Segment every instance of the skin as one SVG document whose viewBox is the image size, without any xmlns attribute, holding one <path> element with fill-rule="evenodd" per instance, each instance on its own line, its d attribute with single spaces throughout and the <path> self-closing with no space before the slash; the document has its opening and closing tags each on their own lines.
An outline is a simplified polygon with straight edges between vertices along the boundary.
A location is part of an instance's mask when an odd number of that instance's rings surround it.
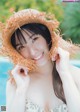
<svg viewBox="0 0 80 112">
<path fill-rule="evenodd" d="M 27 42 L 23 47 L 21 46 L 17 46 L 16 48 L 19 53 L 25 58 L 30 58 L 36 61 L 37 66 L 38 64 L 39 70 L 35 72 L 37 73 L 29 74 L 27 68 L 23 67 L 24 66 L 16 65 L 16 67 L 12 70 L 12 74 L 14 78 L 16 83 L 16 87 L 13 85 L 11 85 L 10 80 L 7 83 L 7 91 L 6 89 L 7 96 L 11 96 L 12 97 L 7 97 L 7 112 L 13 112 L 11 111 L 17 112 L 21 112 L 25 111 L 25 101 L 26 95 L 32 98 L 33 102 L 36 101 L 37 104 L 41 104 L 41 106 L 45 107 L 46 104 L 46 108 L 51 109 L 49 108 L 55 107 L 55 103 L 57 105 L 61 103 L 62 103 L 55 95 L 53 90 L 52 83 L 52 71 L 54 64 L 55 63 L 51 62 L 56 60 L 56 68 L 59 74 L 63 84 L 63 87 L 66 99 L 69 112 L 79 112 L 80 110 L 80 91 L 78 87 L 80 87 L 80 78 L 76 78 L 76 72 L 78 77 L 80 74 L 80 69 L 76 68 L 69 64 L 69 53 L 59 47 L 57 50 L 57 53 L 54 58 L 53 56 L 51 61 L 48 57 L 48 53 L 49 51 L 48 46 L 44 38 L 40 35 L 36 35 L 32 36 L 32 34 L 29 35 L 33 37 L 31 38 L 30 38 L 24 33 L 25 38 Z M 24 75 L 19 72 L 22 67 L 24 70 Z M 39 103 L 39 102 L 41 98 L 42 99 L 44 99 L 44 100 Z M 31 97 L 31 93 L 33 97 L 34 96 L 36 95 L 36 98 Z M 42 97 L 41 94 L 40 95 L 38 91 L 39 91 L 42 93 Z M 34 91 L 38 94 L 33 94 L 35 93 L 32 91 Z M 16 44 L 19 44 L 18 40 Z M 50 99 L 54 99 L 55 100 L 50 100 Z M 18 108 L 18 106 L 20 107 L 22 108 Z M 34 38 L 38 37 L 37 38 L 37 39 Z M 52 98 L 51 96 L 52 93 Z M 77 87 L 76 85 L 77 83 Z M 16 101 L 16 105 L 15 103 Z M 40 99 L 39 98 L 40 96 Z"/>
</svg>

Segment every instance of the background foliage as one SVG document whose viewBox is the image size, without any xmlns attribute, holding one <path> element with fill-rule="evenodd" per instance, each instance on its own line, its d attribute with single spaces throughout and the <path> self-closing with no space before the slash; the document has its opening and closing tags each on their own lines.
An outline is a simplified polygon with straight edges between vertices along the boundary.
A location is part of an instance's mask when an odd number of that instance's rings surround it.
<svg viewBox="0 0 80 112">
<path fill-rule="evenodd" d="M 71 38 L 71 40 L 75 43 L 80 43 L 80 3 L 77 2 L 77 3 L 72 2 L 74 3 L 68 3 L 67 2 L 66 7 L 62 8 L 64 9 L 64 17 L 61 25 L 61 29 L 62 29 L 64 34 L 64 38 L 68 38 L 66 39 Z"/>
<path fill-rule="evenodd" d="M 61 20 L 63 15 L 62 16 L 63 11 L 62 10 L 62 6 L 57 4 L 56 0 L 22 0 L 24 1 L 20 0 L 1 0 L 0 3 L 0 11 L 1 9 L 0 16 L 0 20 L 2 20 L 4 22 L 6 19 L 7 18 L 11 15 L 14 10 L 15 12 L 22 9 L 29 8 L 33 8 L 37 9 L 41 11 L 46 11 L 47 12 L 54 13 L 56 17 L 60 20 Z"/>
<path fill-rule="evenodd" d="M 56 17 L 60 22 L 60 24 L 61 34 L 65 34 L 63 36 L 64 39 L 70 39 L 75 43 L 80 43 L 80 4 L 79 2 L 75 2 L 71 3 L 73 2 L 69 3 L 71 2 L 67 3 L 61 1 L 63 0 L 0 0 L 0 21 L 5 22 L 14 11 L 17 12 L 15 11 L 21 10 L 27 8 L 32 8 L 37 9 L 41 11 L 45 11 L 50 13 L 54 13 Z"/>
</svg>

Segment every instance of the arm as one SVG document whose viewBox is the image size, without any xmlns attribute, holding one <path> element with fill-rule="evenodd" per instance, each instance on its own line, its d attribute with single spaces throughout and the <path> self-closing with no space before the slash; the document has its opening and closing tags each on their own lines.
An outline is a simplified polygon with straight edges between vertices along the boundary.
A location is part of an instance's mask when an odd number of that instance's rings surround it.
<svg viewBox="0 0 80 112">
<path fill-rule="evenodd" d="M 17 65 L 12 71 L 12 74 L 14 79 L 16 83 L 16 87 L 15 92 L 13 86 L 9 85 L 8 85 L 6 90 L 7 102 L 7 108 L 6 106 L 7 112 L 24 112 L 25 108 L 25 104 L 26 94 L 29 84 L 30 80 L 29 74 L 28 76 L 26 69 L 24 68 Z M 20 74 L 19 71 L 21 68 L 25 69 L 24 70 L 24 74 Z M 8 90 L 9 90 L 11 89 L 8 87 L 12 87 L 12 91 L 10 91 L 10 94 Z M 10 84 L 9 82 L 8 84 Z"/>
<path fill-rule="evenodd" d="M 76 85 L 72 76 L 71 72 L 70 72 L 69 57 L 69 53 L 68 52 L 63 50 L 60 48 L 59 47 L 57 53 L 58 51 L 58 57 L 56 59 L 56 68 L 59 74 L 63 84 L 63 87 L 66 100 L 69 112 L 80 112 L 80 94 L 79 90 Z"/>
<path fill-rule="evenodd" d="M 25 102 L 27 89 L 25 88 L 20 88 L 16 89 L 16 91 L 14 99 L 11 107 L 10 112 L 25 112 Z M 8 110 L 8 112 L 9 112 L 9 111 Z"/>
<path fill-rule="evenodd" d="M 11 79 L 10 78 L 7 82 L 6 87 L 6 110 L 9 110 L 6 112 L 10 112 L 11 108 L 11 106 L 13 102 L 15 96 L 16 86 L 11 83 Z"/>
<path fill-rule="evenodd" d="M 69 111 L 70 112 L 79 112 L 80 110 L 80 93 L 73 79 L 71 74 L 69 73 L 71 72 L 66 72 L 63 74 L 59 74 L 61 75 L 65 75 L 65 77 L 61 77 L 61 78 L 63 85 L 64 92 L 67 104 Z"/>
</svg>

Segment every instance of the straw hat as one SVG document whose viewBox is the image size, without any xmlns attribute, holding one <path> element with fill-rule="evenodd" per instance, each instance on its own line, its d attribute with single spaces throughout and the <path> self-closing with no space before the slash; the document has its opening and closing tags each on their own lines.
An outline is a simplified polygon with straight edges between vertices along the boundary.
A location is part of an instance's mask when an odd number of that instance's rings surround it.
<svg viewBox="0 0 80 112">
<path fill-rule="evenodd" d="M 44 25 L 49 29 L 51 36 L 52 42 L 52 46 L 50 50 L 50 57 L 55 54 L 57 48 L 59 44 L 59 41 L 61 37 L 56 33 L 57 31 L 58 25 L 59 27 L 59 22 L 55 19 L 54 15 L 47 14 L 43 12 L 40 12 L 34 9 L 24 9 L 26 10 L 22 10 L 18 12 L 15 12 L 7 21 L 5 27 L 1 22 L 2 32 L 2 45 L 3 45 L 1 49 L 0 50 L 0 54 L 5 56 L 9 56 L 11 60 L 12 60 L 14 64 L 20 64 L 26 66 L 27 66 L 27 67 L 30 71 L 35 69 L 35 62 L 33 60 L 29 59 L 25 59 L 15 50 L 11 44 L 11 37 L 13 33 L 14 33 L 17 28 L 19 28 L 25 24 L 32 23 L 40 23 Z M 63 39 L 60 40 L 63 41 Z"/>
</svg>

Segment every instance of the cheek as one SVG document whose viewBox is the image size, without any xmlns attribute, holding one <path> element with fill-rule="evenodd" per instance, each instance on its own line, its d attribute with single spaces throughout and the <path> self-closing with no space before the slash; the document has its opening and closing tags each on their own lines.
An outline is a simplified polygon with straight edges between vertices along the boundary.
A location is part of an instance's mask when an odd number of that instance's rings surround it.
<svg viewBox="0 0 80 112">
<path fill-rule="evenodd" d="M 45 43 L 40 43 L 37 45 L 36 46 L 37 49 L 43 51 L 47 51 L 45 52 L 49 51 L 48 45 Z"/>
<path fill-rule="evenodd" d="M 48 51 L 49 50 L 48 45 L 45 39 L 44 38 L 41 42 L 41 46 L 43 49 Z"/>
<path fill-rule="evenodd" d="M 41 47 L 45 50 L 49 50 L 48 45 L 46 41 L 42 42 L 41 43 Z"/>
<path fill-rule="evenodd" d="M 30 58 L 30 56 L 28 52 L 29 51 L 24 51 L 26 50 L 22 51 L 24 50 L 20 51 L 20 55 L 21 55 L 25 58 Z"/>
<path fill-rule="evenodd" d="M 44 50 L 49 50 L 48 45 L 46 41 L 43 37 L 41 37 L 36 41 L 35 42 L 35 49 L 36 47 L 39 51 L 39 49 Z"/>
</svg>

